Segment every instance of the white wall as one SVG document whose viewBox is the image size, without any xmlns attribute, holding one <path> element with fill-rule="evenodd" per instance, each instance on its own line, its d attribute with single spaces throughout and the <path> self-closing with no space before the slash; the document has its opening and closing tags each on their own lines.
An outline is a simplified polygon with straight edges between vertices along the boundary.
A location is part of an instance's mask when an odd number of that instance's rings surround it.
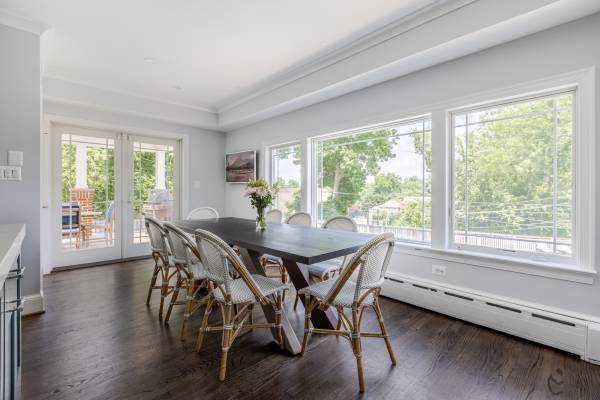
<svg viewBox="0 0 600 400">
<path fill-rule="evenodd" d="M 231 132 L 227 133 L 226 150 L 230 152 L 254 148 L 263 156 L 265 146 L 292 140 L 302 140 L 313 136 L 378 122 L 387 121 L 411 111 L 462 97 L 599 65 L 600 61 L 600 48 L 597 41 L 600 36 L 600 13 L 450 62 L 446 63 L 394 80 Z M 495 295 L 547 306 L 600 318 L 600 285 L 597 280 L 591 285 L 462 264 L 397 253 L 393 258 L 390 266 L 391 270 L 423 279 L 433 280 Z M 242 194 L 242 185 L 228 184 L 225 191 L 226 215 L 250 217 L 254 214 Z M 431 263 L 447 265 L 446 277 L 431 275 Z M 596 82 L 596 115 L 600 115 L 599 89 Z M 596 204 L 596 227 L 600 219 L 600 204 Z M 597 244 L 596 259 L 600 259 L 600 243 Z M 596 154 L 600 145 L 600 140 L 596 140 Z M 263 176 L 261 156 L 259 174 Z"/>
<path fill-rule="evenodd" d="M 18 150 L 24 152 L 24 164 L 22 168 L 22 181 L 0 181 L 0 223 L 26 223 L 27 227 L 26 237 L 23 246 L 23 264 L 27 269 L 24 276 L 23 295 L 40 293 L 40 254 L 39 250 L 40 236 L 40 165 L 39 161 L 40 149 L 40 41 L 38 35 L 9 27 L 0 24 L 0 164 L 6 165 L 7 150 Z"/>
</svg>

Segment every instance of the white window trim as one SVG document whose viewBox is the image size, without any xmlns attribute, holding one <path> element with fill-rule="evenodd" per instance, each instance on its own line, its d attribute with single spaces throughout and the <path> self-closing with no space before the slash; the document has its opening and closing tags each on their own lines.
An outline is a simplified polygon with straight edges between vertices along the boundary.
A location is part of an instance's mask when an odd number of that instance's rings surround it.
<svg viewBox="0 0 600 400">
<path fill-rule="evenodd" d="M 595 255 L 595 177 L 594 162 L 596 122 L 595 117 L 595 66 L 585 69 L 489 91 L 431 104 L 430 108 L 424 107 L 379 117 L 383 121 L 400 121 L 430 115 L 432 122 L 432 190 L 431 207 L 432 237 L 431 244 L 415 244 L 400 241 L 395 248 L 395 253 L 420 256 L 471 265 L 588 284 L 592 284 L 597 274 Z M 577 265 L 535 260 L 481 252 L 451 249 L 449 245 L 450 234 L 451 180 L 451 164 L 453 147 L 448 146 L 451 136 L 450 113 L 456 109 L 472 106 L 488 102 L 492 99 L 508 100 L 554 89 L 567 88 L 577 86 L 575 98 L 576 108 L 575 122 L 578 136 L 574 141 L 576 199 L 575 208 L 580 211 L 576 217 L 576 237 L 584 240 L 575 239 L 576 252 L 579 256 Z M 388 123 L 377 123 L 371 117 L 369 123 L 357 128 L 312 136 L 303 141 L 303 198 L 308 211 L 315 211 L 315 200 L 313 195 L 316 185 L 316 178 L 311 170 L 315 171 L 315 142 L 319 139 L 344 135 L 374 126 L 382 126 Z"/>
<path fill-rule="evenodd" d="M 404 124 L 428 119 L 432 120 L 432 125 L 430 130 L 433 142 L 433 118 L 432 113 L 421 113 L 411 116 L 384 122 L 367 125 L 361 127 L 310 137 L 306 143 L 310 148 L 310 160 L 306 163 L 312 167 L 307 172 L 311 173 L 308 177 L 310 184 L 310 193 L 307 194 L 317 193 L 318 182 L 316 176 L 312 174 L 312 171 L 318 171 L 318 167 L 316 164 L 318 159 L 316 155 L 317 151 L 317 142 L 324 140 L 332 139 L 346 136 L 368 132 L 377 129 L 377 130 L 387 128 L 394 127 L 400 124 Z M 317 226 L 317 222 L 316 213 L 318 209 L 316 196 L 312 196 L 308 198 L 309 207 L 307 208 L 313 217 L 312 225 Z M 395 239 L 399 243 L 404 243 L 408 245 L 426 246 L 430 247 L 430 242 L 413 241 L 406 239 Z M 433 229 L 432 231 L 432 242 L 433 240 Z M 432 208 L 433 206 L 433 198 L 432 200 Z"/>
<path fill-rule="evenodd" d="M 452 107 L 445 110 L 446 128 L 446 158 L 444 175 L 446 179 L 445 190 L 447 221 L 445 233 L 445 245 L 436 248 L 468 255 L 476 254 L 486 258 L 494 258 L 533 265 L 560 266 L 566 270 L 587 273 L 595 270 L 594 255 L 594 245 L 595 183 L 593 165 L 595 133 L 594 69 L 580 71 L 534 82 L 524 85 L 495 92 L 495 101 L 491 93 L 481 94 L 472 104 Z M 574 194 L 574 207 L 575 213 L 573 239 L 573 257 L 549 256 L 523 252 L 508 256 L 499 250 L 475 246 L 453 246 L 453 189 L 452 185 L 453 175 L 453 137 L 451 117 L 453 113 L 485 105 L 521 100 L 538 96 L 570 91 L 574 90 L 575 113 L 573 117 L 575 128 L 573 143 L 573 161 L 575 183 Z"/>
<path fill-rule="evenodd" d="M 488 253 L 501 257 L 508 257 L 512 259 L 525 259 L 535 262 L 579 265 L 576 245 L 577 239 L 577 230 L 576 219 L 577 211 L 575 207 L 578 194 L 575 189 L 577 185 L 573 181 L 572 188 L 574 199 L 572 205 L 575 212 L 571 221 L 574 227 L 572 238 L 573 248 L 571 256 L 563 256 L 555 254 L 536 253 L 521 251 L 507 251 L 497 248 L 465 244 L 459 244 L 455 242 L 454 223 L 456 212 L 454 205 L 454 178 L 456 165 L 454 161 L 455 142 L 454 125 L 452 121 L 453 115 L 472 111 L 478 109 L 524 102 L 566 94 L 572 94 L 575 114 L 579 106 L 577 100 L 578 87 L 574 85 L 556 90 L 551 90 L 529 94 L 512 99 L 508 101 L 504 100 L 487 102 L 474 107 L 470 106 L 452 110 L 448 112 L 448 125 L 451 138 L 449 146 L 450 158 L 450 171 L 449 212 L 450 216 L 448 236 L 448 246 L 449 250 L 465 251 L 475 253 Z M 575 158 L 576 137 L 578 133 L 578 127 L 574 113 L 573 145 L 572 163 L 573 169 L 573 177 L 576 178 L 579 172 Z"/>
<path fill-rule="evenodd" d="M 307 178 L 306 157 L 307 145 L 298 140 L 294 140 L 266 146 L 264 154 L 266 155 L 264 162 L 264 174 L 265 178 L 269 184 L 273 184 L 272 158 L 274 149 L 296 145 L 300 145 L 301 158 L 300 170 L 301 168 L 301 180 L 300 184 L 301 194 L 301 211 L 307 211 L 307 186 L 305 183 Z"/>
</svg>

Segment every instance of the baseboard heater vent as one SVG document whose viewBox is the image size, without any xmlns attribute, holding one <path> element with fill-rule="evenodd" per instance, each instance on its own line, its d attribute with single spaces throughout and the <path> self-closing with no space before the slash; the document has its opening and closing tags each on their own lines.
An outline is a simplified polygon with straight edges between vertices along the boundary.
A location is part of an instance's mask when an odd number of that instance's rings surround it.
<svg viewBox="0 0 600 400">
<path fill-rule="evenodd" d="M 570 322 L 564 321 L 557 319 L 541 315 L 537 314 L 532 314 L 532 317 L 537 318 L 538 318 L 553 322 L 570 326 L 576 326 L 575 324 Z"/>
<path fill-rule="evenodd" d="M 459 295 L 454 293 L 448 292 L 445 291 L 444 294 L 450 296 L 457 298 L 458 298 L 469 301 L 473 301 L 475 300 L 466 296 Z"/>
<path fill-rule="evenodd" d="M 498 304 L 487 302 L 486 303 L 487 305 L 493 307 L 495 307 L 518 313 L 521 313 L 521 310 L 506 306 Z"/>
<path fill-rule="evenodd" d="M 491 295 L 489 296 L 454 287 L 441 285 L 436 282 L 416 279 L 400 274 L 396 276 L 392 273 L 385 281 L 382 293 L 385 296 L 467 321 L 531 340 L 575 354 L 591 362 L 600 359 L 600 324 L 573 316 L 558 314 L 549 310 L 534 308 Z M 596 325 L 596 336 L 588 335 L 588 325 Z"/>
</svg>

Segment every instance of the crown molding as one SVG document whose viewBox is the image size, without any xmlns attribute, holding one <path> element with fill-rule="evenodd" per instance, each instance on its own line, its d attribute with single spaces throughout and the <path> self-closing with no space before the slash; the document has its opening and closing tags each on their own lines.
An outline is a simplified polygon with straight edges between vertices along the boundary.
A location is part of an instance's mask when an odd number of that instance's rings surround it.
<svg viewBox="0 0 600 400">
<path fill-rule="evenodd" d="M 63 104 L 76 107 L 122 115 L 128 115 L 193 127 L 218 131 L 218 117 L 216 113 L 207 111 L 196 107 L 169 102 L 163 100 L 134 95 L 126 92 L 111 90 L 96 86 L 49 76 L 44 76 L 42 82 L 42 94 L 43 100 L 52 103 Z"/>
<path fill-rule="evenodd" d="M 274 87 L 266 89 L 238 102 L 230 107 L 219 109 L 219 125 L 221 130 L 230 131 L 328 100 L 455 59 L 566 23 L 600 11 L 600 2 L 596 0 L 542 0 L 502 4 L 493 0 L 464 0 L 460 1 L 445 2 L 439 7 L 414 17 L 409 22 L 389 28 L 381 36 L 362 42 L 347 53 L 331 59 Z"/>
<path fill-rule="evenodd" d="M 217 110 L 214 108 L 188 104 L 167 100 L 163 98 L 153 97 L 110 87 L 72 79 L 63 77 L 55 74 L 46 73 L 42 75 L 42 79 L 50 79 L 64 82 L 75 85 L 82 86 L 126 96 L 133 97 L 140 99 L 156 102 L 189 109 L 208 113 L 217 114 Z"/>
<path fill-rule="evenodd" d="M 346 43 L 333 49 L 327 53 L 306 60 L 271 76 L 247 89 L 243 93 L 239 93 L 217 109 L 218 113 L 225 112 L 255 98 L 286 86 L 295 81 L 309 76 L 332 65 L 351 57 L 433 21 L 480 0 L 439 0 L 433 1 L 418 9 L 367 34 Z"/>
<path fill-rule="evenodd" d="M 8 26 L 17 29 L 28 32 L 38 35 L 42 35 L 45 31 L 51 28 L 51 27 L 40 22 L 35 21 L 18 15 L 1 8 L 0 9 L 0 24 Z"/>
</svg>

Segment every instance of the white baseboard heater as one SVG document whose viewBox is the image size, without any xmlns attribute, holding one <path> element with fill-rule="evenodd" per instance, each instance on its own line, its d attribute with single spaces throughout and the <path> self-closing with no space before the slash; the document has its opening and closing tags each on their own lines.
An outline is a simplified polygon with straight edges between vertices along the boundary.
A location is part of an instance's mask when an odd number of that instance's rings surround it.
<svg viewBox="0 0 600 400">
<path fill-rule="evenodd" d="M 600 364 L 600 324 L 584 319 L 526 306 L 489 296 L 484 296 L 455 288 L 445 287 L 436 283 L 423 281 L 391 272 L 386 278 L 382 294 L 387 297 L 395 299 L 493 329 L 531 340 L 575 354 L 587 361 Z"/>
</svg>

